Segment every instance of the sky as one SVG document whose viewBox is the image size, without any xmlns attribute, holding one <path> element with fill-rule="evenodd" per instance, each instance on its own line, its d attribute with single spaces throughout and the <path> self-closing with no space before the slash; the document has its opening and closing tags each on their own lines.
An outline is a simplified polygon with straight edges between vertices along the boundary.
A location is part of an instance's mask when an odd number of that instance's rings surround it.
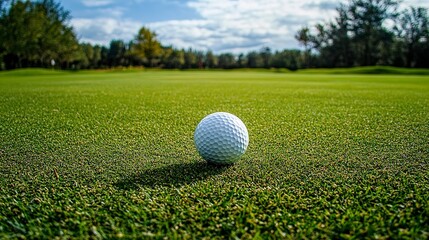
<svg viewBox="0 0 429 240">
<path fill-rule="evenodd" d="M 133 39 L 141 27 L 147 27 L 156 33 L 159 41 L 164 45 L 171 45 L 177 48 L 191 48 L 199 50 L 211 50 L 217 53 L 227 52 L 242 53 L 260 49 L 267 46 L 274 50 L 288 49 L 301 47 L 294 38 L 295 33 L 303 26 L 312 26 L 317 23 L 333 19 L 336 15 L 335 8 L 341 2 L 347 2 L 347 0 L 206 0 L 61 0 L 61 4 L 65 9 L 70 11 L 72 18 L 70 23 L 74 28 L 80 41 L 95 44 L 108 45 L 111 40 L 118 39 L 129 41 Z M 421 6 L 429 8 L 429 0 L 405 0 L 402 4 L 402 8 L 410 6 Z"/>
</svg>

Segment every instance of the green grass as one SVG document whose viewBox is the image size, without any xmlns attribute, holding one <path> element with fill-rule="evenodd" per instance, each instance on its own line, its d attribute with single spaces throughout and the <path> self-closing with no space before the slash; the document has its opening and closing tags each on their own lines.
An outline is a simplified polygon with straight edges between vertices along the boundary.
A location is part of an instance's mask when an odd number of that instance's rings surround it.
<svg viewBox="0 0 429 240">
<path fill-rule="evenodd" d="M 372 74 L 377 75 L 381 74 L 388 75 L 429 75 L 429 69 L 420 69 L 406 68 L 402 68 L 383 66 L 371 66 L 367 67 L 344 68 L 322 69 L 307 69 L 299 70 L 296 72 L 310 74 Z"/>
<path fill-rule="evenodd" d="M 141 72 L 30 74 L 0 73 L 0 239 L 81 238 L 170 238 L 175 239 L 198 238 L 342 238 L 394 238 L 425 239 L 429 238 L 429 76 L 294 74 L 281 74 L 272 72 L 149 71 Z M 217 111 L 231 112 L 241 118 L 249 130 L 250 144 L 245 156 L 234 165 L 227 167 L 208 165 L 198 155 L 193 145 L 193 130 L 205 115 Z"/>
</svg>

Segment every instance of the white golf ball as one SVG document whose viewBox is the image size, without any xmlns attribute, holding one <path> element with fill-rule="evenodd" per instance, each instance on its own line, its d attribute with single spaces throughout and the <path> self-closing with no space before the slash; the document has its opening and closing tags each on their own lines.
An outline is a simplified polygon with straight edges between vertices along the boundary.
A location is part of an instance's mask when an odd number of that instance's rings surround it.
<svg viewBox="0 0 429 240">
<path fill-rule="evenodd" d="M 245 152 L 249 142 L 249 138 L 247 129 L 243 122 L 239 118 L 232 114 L 224 112 L 217 112 L 207 116 L 201 120 L 196 129 L 194 135 L 194 141 L 197 149 L 202 158 L 209 162 L 217 164 L 231 164 L 237 161 Z"/>
</svg>

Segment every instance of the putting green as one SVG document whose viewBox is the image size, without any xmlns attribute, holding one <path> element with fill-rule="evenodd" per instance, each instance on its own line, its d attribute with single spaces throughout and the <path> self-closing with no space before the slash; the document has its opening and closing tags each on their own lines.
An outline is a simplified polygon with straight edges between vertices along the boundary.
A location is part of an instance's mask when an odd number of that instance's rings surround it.
<svg viewBox="0 0 429 240">
<path fill-rule="evenodd" d="M 0 73 L 0 238 L 140 238 L 152 237 L 187 238 L 269 238 L 398 238 L 427 239 L 429 235 L 429 76 L 300 74 L 244 71 L 154 71 L 65 73 L 37 70 Z M 233 167 L 210 166 L 200 158 L 193 144 L 193 133 L 198 122 L 206 115 L 218 111 L 230 112 L 242 119 L 249 131 L 250 142 L 246 154 Z"/>
</svg>

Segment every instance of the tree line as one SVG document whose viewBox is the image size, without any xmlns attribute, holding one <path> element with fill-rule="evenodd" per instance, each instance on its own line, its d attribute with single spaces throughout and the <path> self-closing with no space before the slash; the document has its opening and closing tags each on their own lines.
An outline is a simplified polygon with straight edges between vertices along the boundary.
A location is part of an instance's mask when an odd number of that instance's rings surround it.
<svg viewBox="0 0 429 240">
<path fill-rule="evenodd" d="M 133 40 L 127 42 L 119 39 L 111 40 L 108 46 L 95 45 L 79 41 L 73 29 L 69 24 L 71 14 L 54 0 L 25 1 L 0 0 L 0 69 L 12 69 L 26 67 L 53 67 L 65 69 L 94 69 L 139 66 L 173 69 L 218 68 L 226 69 L 239 68 L 285 68 L 293 70 L 304 68 L 331 67 L 344 67 L 382 65 L 402 67 L 429 67 L 429 19 L 427 9 L 419 7 L 412 7 L 402 11 L 398 10 L 399 2 L 394 0 L 350 0 L 345 4 L 340 4 L 336 9 L 336 16 L 332 21 L 311 26 L 303 26 L 295 35 L 296 40 L 302 45 L 304 50 L 288 49 L 272 51 L 268 46 L 258 50 L 240 54 L 224 53 L 216 54 L 211 51 L 204 51 L 193 49 L 181 49 L 161 44 L 154 32 L 144 26 L 137 32 Z"/>
<path fill-rule="evenodd" d="M 429 21 L 427 8 L 414 7 L 398 12 L 399 2 L 394 0 L 351 0 L 346 4 L 340 4 L 336 9 L 337 15 L 334 20 L 327 23 L 319 23 L 312 27 L 305 26 L 298 31 L 295 37 L 304 47 L 305 65 L 312 67 L 344 67 L 361 66 L 384 65 L 402 67 L 429 67 Z"/>
</svg>

